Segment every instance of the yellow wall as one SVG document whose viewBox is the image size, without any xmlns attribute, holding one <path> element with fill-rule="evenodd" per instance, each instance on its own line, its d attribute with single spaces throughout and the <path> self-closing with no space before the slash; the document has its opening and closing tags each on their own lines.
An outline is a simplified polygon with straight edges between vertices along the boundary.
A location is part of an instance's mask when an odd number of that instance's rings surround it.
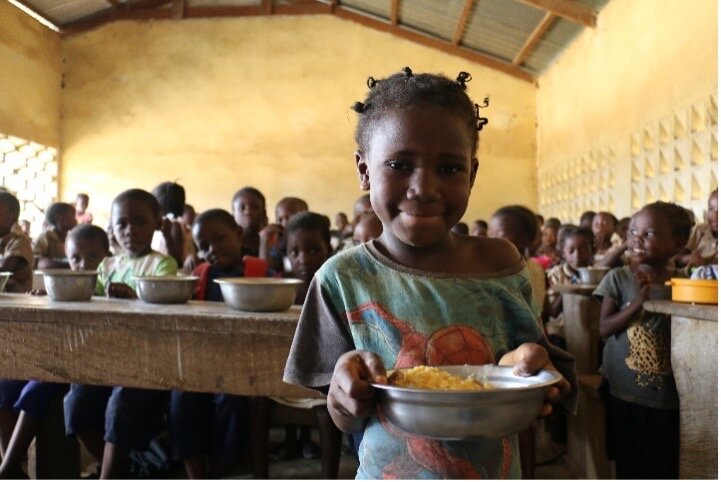
<svg viewBox="0 0 721 482">
<path fill-rule="evenodd" d="M 266 194 L 271 220 L 275 203 L 284 195 L 296 195 L 307 199 L 312 209 L 332 216 L 337 211 L 351 212 L 353 202 L 361 193 L 354 170 L 353 137 L 356 115 L 348 106 L 365 95 L 367 75 L 382 77 L 408 65 L 416 71 L 442 72 L 454 76 L 463 69 L 475 77 L 469 85 L 470 96 L 479 102 L 489 94 L 492 106 L 486 110 L 492 122 L 484 129 L 479 150 L 481 169 L 465 220 L 488 216 L 501 205 L 520 202 L 535 208 L 535 86 L 473 63 L 327 15 L 311 16 L 140 22 L 117 22 L 63 41 L 67 84 L 62 97 L 62 196 L 68 200 L 81 190 L 91 194 L 91 212 L 105 220 L 113 197 L 128 187 L 152 188 L 158 182 L 176 179 L 186 187 L 188 201 L 201 210 L 216 206 L 228 209 L 233 192 L 244 185 L 254 185 Z"/>
<path fill-rule="evenodd" d="M 703 101 L 717 90 L 717 0 L 613 0 L 600 12 L 596 29 L 586 29 L 539 80 L 537 94 L 538 138 L 538 167 L 546 169 L 605 146 L 620 146 L 621 158 L 628 149 L 629 137 L 650 123 L 698 101 Z M 628 182 L 629 165 L 626 158 L 624 165 L 619 167 L 619 183 Z M 630 206 L 630 184 L 618 204 L 622 212 Z"/>
<path fill-rule="evenodd" d="M 59 148 L 60 126 L 61 59 L 61 44 L 59 35 L 44 26 L 4 0 L 0 0 L 0 84 L 0 133 L 12 135 L 53 147 Z"/>
</svg>

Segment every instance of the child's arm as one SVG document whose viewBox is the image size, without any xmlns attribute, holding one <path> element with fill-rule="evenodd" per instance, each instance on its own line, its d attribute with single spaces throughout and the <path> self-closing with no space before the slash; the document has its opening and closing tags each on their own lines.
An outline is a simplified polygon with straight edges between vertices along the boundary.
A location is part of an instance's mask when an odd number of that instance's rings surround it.
<svg viewBox="0 0 721 482">
<path fill-rule="evenodd" d="M 135 291 L 129 286 L 123 283 L 109 283 L 106 288 L 106 293 L 107 297 L 114 298 L 132 299 L 136 299 L 137 295 Z"/>
<path fill-rule="evenodd" d="M 603 297 L 600 314 L 600 318 L 599 333 L 603 340 L 626 329 L 630 323 L 642 309 L 644 302 L 649 299 L 650 283 L 650 276 L 641 269 L 637 269 L 634 275 L 639 288 L 639 293 L 637 297 L 622 307 L 618 307 L 618 303 L 614 298 L 607 296 Z"/>
<path fill-rule="evenodd" d="M 22 286 L 32 278 L 32 270 L 27 260 L 21 256 L 10 255 L 4 258 L 0 258 L 0 271 L 5 271 L 12 272 L 11 278 L 5 288 L 7 292 L 12 292 L 17 290 L 13 289 L 17 286 Z"/>
<path fill-rule="evenodd" d="M 505 354 L 499 361 L 498 366 L 514 366 L 514 373 L 519 376 L 529 376 L 535 374 L 542 369 L 558 371 L 551 362 L 547 351 L 541 345 L 534 343 L 524 343 L 517 348 Z M 547 393 L 539 417 L 548 416 L 553 412 L 552 405 L 560 401 L 563 396 L 571 391 L 571 384 L 563 377 L 559 382 L 552 386 Z"/>
<path fill-rule="evenodd" d="M 617 246 L 611 247 L 603 257 L 603 258 L 597 261 L 592 265 L 595 267 L 606 267 L 611 268 L 620 266 L 623 264 L 621 260 L 624 253 L 628 248 L 627 242 L 622 243 Z"/>
<path fill-rule="evenodd" d="M 559 293 L 557 293 L 555 299 L 552 301 L 550 301 L 550 297 L 551 296 L 547 295 L 546 300 L 547 312 L 550 317 L 557 317 L 561 314 L 563 305 L 562 304 L 562 295 Z"/>
<path fill-rule="evenodd" d="M 161 231 L 163 235 L 169 255 L 175 259 L 177 264 L 182 266 L 185 260 L 183 250 L 184 245 L 183 240 L 184 233 L 183 233 L 182 228 L 179 223 L 173 222 L 166 218 L 163 218 L 162 223 Z"/>
<path fill-rule="evenodd" d="M 354 350 L 346 353 L 338 359 L 333 373 L 327 398 L 327 407 L 332 419 L 338 428 L 345 432 L 358 432 L 364 429 L 367 417 L 372 414 L 375 409 L 376 403 L 375 394 L 371 383 L 387 383 L 386 374 L 382 360 L 375 354 L 370 352 Z"/>
</svg>

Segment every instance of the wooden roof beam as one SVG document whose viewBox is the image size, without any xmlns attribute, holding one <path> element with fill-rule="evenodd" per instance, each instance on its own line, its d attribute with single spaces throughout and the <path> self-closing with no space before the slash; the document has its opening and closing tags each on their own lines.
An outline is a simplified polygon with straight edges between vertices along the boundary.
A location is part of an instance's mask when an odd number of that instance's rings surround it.
<svg viewBox="0 0 721 482">
<path fill-rule="evenodd" d="M 552 12 L 547 12 L 545 15 L 528 38 L 521 49 L 513 60 L 512 65 L 517 66 L 522 64 L 524 60 L 528 57 L 545 33 L 555 21 L 557 17 Z"/>
<path fill-rule="evenodd" d="M 490 56 L 467 49 L 453 43 L 413 31 L 360 14 L 345 8 L 340 5 L 336 5 L 333 12 L 337 17 L 356 22 L 368 27 L 433 48 L 449 53 L 503 72 L 519 79 L 532 83 L 536 80 L 534 76 L 519 67 Z"/>
<path fill-rule="evenodd" d="M 393 25 L 398 25 L 399 21 L 399 12 L 400 0 L 391 0 L 390 7 L 390 23 Z"/>
<path fill-rule="evenodd" d="M 27 1 L 23 0 L 15 0 L 15 2 L 39 17 L 43 18 L 43 19 L 52 24 L 57 28 L 61 28 L 62 24 L 60 22 L 46 14 L 40 11 L 35 7 L 30 5 Z"/>
<path fill-rule="evenodd" d="M 523 3 L 545 10 L 563 18 L 588 27 L 596 27 L 597 13 L 591 8 L 575 0 L 517 0 Z"/>
<path fill-rule="evenodd" d="M 118 20 L 135 19 L 170 18 L 171 14 L 171 9 L 157 9 L 160 7 L 171 2 L 173 0 L 140 0 L 131 4 L 123 4 L 123 8 L 103 10 L 97 13 L 79 19 L 64 25 L 61 32 L 64 36 L 76 34 L 93 29 L 107 23 Z"/>
<path fill-rule="evenodd" d="M 468 20 L 473 10 L 475 4 L 475 0 L 466 0 L 458 20 L 452 43 L 459 46 L 463 38 Z"/>
<path fill-rule="evenodd" d="M 173 0 L 171 8 L 171 18 L 178 20 L 184 18 L 187 6 L 187 0 Z"/>
</svg>

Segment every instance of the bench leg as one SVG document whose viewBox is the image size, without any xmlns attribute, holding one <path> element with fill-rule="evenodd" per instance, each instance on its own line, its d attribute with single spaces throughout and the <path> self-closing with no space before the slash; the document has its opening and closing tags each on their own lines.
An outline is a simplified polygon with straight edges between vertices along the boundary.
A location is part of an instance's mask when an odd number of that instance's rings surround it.
<svg viewBox="0 0 721 482">
<path fill-rule="evenodd" d="M 66 437 L 63 410 L 63 396 L 58 396 L 51 401 L 46 417 L 39 425 L 36 437 L 28 452 L 28 470 L 30 478 L 43 479 L 51 479 L 55 478 L 68 479 L 78 479 L 80 475 L 80 448 L 76 438 Z"/>
</svg>

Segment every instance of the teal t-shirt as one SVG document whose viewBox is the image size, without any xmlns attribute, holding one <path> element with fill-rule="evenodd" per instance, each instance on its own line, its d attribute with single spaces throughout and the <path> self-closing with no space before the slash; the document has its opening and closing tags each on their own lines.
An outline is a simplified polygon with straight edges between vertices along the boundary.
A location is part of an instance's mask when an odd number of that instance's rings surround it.
<svg viewBox="0 0 721 482">
<path fill-rule="evenodd" d="M 543 336 L 532 307 L 532 290 L 528 272 L 522 260 L 509 269 L 487 276 L 448 274 L 417 271 L 397 264 L 377 251 L 371 242 L 348 250 L 329 259 L 317 273 L 310 287 L 285 370 L 284 381 L 312 387 L 323 387 L 329 384 L 336 361 L 343 353 L 355 349 L 371 351 L 379 355 L 387 369 L 426 365 L 495 364 L 502 355 L 526 342 L 542 343 Z M 377 416 L 368 419 L 359 455 L 360 461 L 357 478 L 368 479 L 395 478 L 520 478 L 517 436 L 470 441 L 444 441 L 421 437 L 402 432 Z"/>
<path fill-rule="evenodd" d="M 152 251 L 148 254 L 141 257 L 131 258 L 125 253 L 103 259 L 98 268 L 98 283 L 96 287 L 96 292 L 104 293 L 106 288 L 109 283 L 123 283 L 135 290 L 137 285 L 133 277 L 142 276 L 169 276 L 176 275 L 178 270 L 177 263 L 174 258 Z"/>
</svg>

